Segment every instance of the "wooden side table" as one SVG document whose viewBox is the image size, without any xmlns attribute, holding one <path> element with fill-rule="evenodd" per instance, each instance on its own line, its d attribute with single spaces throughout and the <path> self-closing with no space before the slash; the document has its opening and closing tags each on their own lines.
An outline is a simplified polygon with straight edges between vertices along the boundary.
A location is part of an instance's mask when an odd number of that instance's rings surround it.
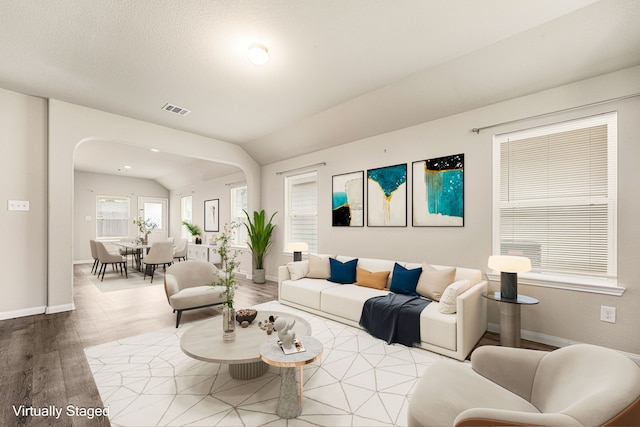
<svg viewBox="0 0 640 427">
<path fill-rule="evenodd" d="M 489 292 L 482 295 L 486 298 L 500 303 L 500 343 L 502 346 L 515 347 L 520 347 L 521 343 L 521 306 L 538 304 L 539 300 L 529 296 L 518 294 L 516 299 L 502 298 L 500 292 Z"/>
<path fill-rule="evenodd" d="M 273 340 L 269 340 L 261 345 L 260 350 L 260 356 L 263 361 L 269 365 L 281 367 L 281 387 L 277 410 L 277 415 L 285 419 L 295 418 L 301 414 L 301 405 L 303 398 L 303 369 L 304 365 L 309 364 L 317 360 L 321 357 L 323 350 L 323 346 L 321 342 L 312 337 L 306 336 L 296 337 L 304 345 L 305 351 L 300 353 L 285 354 L 277 343 L 277 339 Z M 299 391 L 299 398 L 297 391 L 295 375 L 295 368 L 300 366 Z"/>
</svg>

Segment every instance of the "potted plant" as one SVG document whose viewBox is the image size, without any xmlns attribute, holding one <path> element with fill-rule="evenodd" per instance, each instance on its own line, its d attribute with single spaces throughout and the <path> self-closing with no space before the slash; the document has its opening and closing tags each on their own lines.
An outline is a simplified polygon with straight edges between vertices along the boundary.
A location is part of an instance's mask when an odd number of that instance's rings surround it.
<svg viewBox="0 0 640 427">
<path fill-rule="evenodd" d="M 252 252 L 254 263 L 254 268 L 253 281 L 256 283 L 265 283 L 265 279 L 264 260 L 267 252 L 271 244 L 271 239 L 275 226 L 272 222 L 273 218 L 277 213 L 276 211 L 270 218 L 268 222 L 266 220 L 266 215 L 264 210 L 259 211 L 254 211 L 252 221 L 247 211 L 243 210 L 246 216 L 247 220 L 244 224 L 248 233 L 248 245 Z"/>
<path fill-rule="evenodd" d="M 145 220 L 143 217 L 139 217 L 132 221 L 137 226 L 139 231 L 142 236 L 141 241 L 146 244 L 148 240 L 148 236 L 154 229 L 158 227 L 158 224 L 153 221 L 149 219 Z"/>
<path fill-rule="evenodd" d="M 188 229 L 190 233 L 194 238 L 195 244 L 201 244 L 201 238 L 199 237 L 201 234 L 201 230 L 199 226 L 193 224 L 186 220 L 181 223 Z"/>
<path fill-rule="evenodd" d="M 225 300 L 221 305 L 223 316 L 223 341 L 233 341 L 235 338 L 235 319 L 234 296 L 239 283 L 236 279 L 236 270 L 240 264 L 237 260 L 237 251 L 231 249 L 231 240 L 235 229 L 239 227 L 239 224 L 233 222 L 225 224 L 222 234 L 214 240 L 217 246 L 216 251 L 220 256 L 221 260 L 221 270 L 223 274 L 217 277 L 210 285 L 217 287 L 221 286 L 225 289 L 219 295 Z"/>
</svg>

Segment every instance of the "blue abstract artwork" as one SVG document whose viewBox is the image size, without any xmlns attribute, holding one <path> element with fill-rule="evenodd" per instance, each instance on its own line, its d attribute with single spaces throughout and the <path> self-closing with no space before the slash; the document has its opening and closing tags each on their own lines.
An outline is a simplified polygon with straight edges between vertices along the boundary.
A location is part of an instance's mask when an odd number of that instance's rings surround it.
<svg viewBox="0 0 640 427">
<path fill-rule="evenodd" d="M 360 171 L 333 176 L 332 184 L 332 226 L 348 226 L 355 227 L 364 225 L 364 171 Z"/>
<path fill-rule="evenodd" d="M 430 159 L 413 163 L 413 192 L 412 225 L 417 226 L 464 226 L 464 154 L 458 154 L 449 156 Z"/>
<path fill-rule="evenodd" d="M 397 165 L 367 170 L 367 226 L 407 226 L 407 164 Z"/>
</svg>

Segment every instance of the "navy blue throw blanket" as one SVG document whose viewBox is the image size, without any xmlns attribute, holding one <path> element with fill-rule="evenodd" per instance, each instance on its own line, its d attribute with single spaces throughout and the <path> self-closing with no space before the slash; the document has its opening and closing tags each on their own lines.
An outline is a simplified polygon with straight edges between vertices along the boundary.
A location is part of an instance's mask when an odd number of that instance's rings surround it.
<svg viewBox="0 0 640 427">
<path fill-rule="evenodd" d="M 417 296 L 413 296 L 391 293 L 384 296 L 373 297 L 365 301 L 359 324 L 375 337 L 385 340 L 389 344 L 398 343 L 409 346 L 420 342 L 420 315 L 422 311 L 431 301 Z"/>
</svg>

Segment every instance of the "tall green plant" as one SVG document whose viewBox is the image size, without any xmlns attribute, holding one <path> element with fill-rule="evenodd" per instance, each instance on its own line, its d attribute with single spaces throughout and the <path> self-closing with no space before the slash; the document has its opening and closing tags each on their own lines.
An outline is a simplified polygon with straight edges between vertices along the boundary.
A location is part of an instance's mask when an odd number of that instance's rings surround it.
<svg viewBox="0 0 640 427">
<path fill-rule="evenodd" d="M 186 220 L 181 223 L 188 229 L 188 230 L 192 236 L 200 236 L 201 234 L 201 230 L 198 225 L 191 224 L 189 221 Z"/>
<path fill-rule="evenodd" d="M 224 290 L 220 293 L 220 297 L 224 298 L 224 302 L 222 303 L 222 307 L 227 307 L 232 310 L 234 309 L 234 299 L 235 291 L 240 283 L 235 278 L 236 270 L 241 263 L 237 260 L 238 252 L 231 249 L 231 241 L 235 231 L 240 225 L 235 222 L 225 224 L 223 232 L 220 236 L 216 238 L 217 252 L 220 256 L 221 260 L 221 268 L 223 275 L 214 279 L 210 286 L 223 286 Z"/>
<path fill-rule="evenodd" d="M 251 219 L 247 211 L 243 210 L 246 216 L 247 220 L 244 224 L 247 230 L 249 239 L 248 244 L 253 254 L 256 269 L 264 269 L 264 259 L 268 250 L 271 245 L 271 239 L 275 226 L 272 221 L 277 212 L 276 212 L 270 217 L 268 223 L 266 220 L 266 214 L 264 210 L 253 212 L 253 222 Z"/>
</svg>

